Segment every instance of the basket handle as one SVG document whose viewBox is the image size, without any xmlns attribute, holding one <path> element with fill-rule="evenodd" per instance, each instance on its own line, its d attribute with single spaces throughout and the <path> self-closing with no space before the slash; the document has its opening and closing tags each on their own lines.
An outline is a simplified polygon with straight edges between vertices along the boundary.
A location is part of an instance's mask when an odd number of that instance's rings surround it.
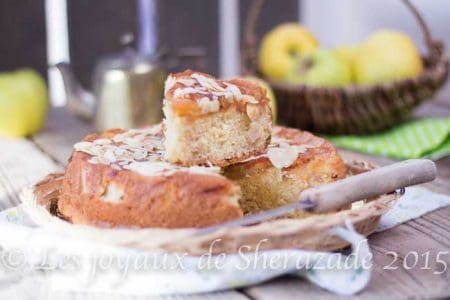
<svg viewBox="0 0 450 300">
<path fill-rule="evenodd" d="M 257 42 L 256 29 L 262 7 L 263 7 L 265 0 L 253 0 L 250 6 L 245 22 L 244 27 L 244 31 L 243 48 L 241 52 L 241 71 L 243 75 L 247 75 L 256 74 L 257 70 Z"/>
<path fill-rule="evenodd" d="M 262 7 L 263 7 L 265 0 L 254 0 L 250 7 L 244 26 L 244 36 L 243 47 L 241 57 L 241 70 L 244 75 L 255 74 L 257 73 L 257 43 L 256 30 Z M 440 47 L 436 41 L 432 37 L 430 30 L 423 17 L 410 0 L 401 0 L 408 10 L 412 13 L 420 27 L 429 55 L 433 55 L 436 51 L 436 47 Z"/>
<path fill-rule="evenodd" d="M 430 52 L 433 50 L 435 43 L 428 26 L 423 17 L 418 10 L 416 6 L 414 6 L 410 0 L 402 0 L 402 1 L 407 8 L 408 8 L 415 18 L 422 32 L 425 43 L 427 47 Z"/>
</svg>

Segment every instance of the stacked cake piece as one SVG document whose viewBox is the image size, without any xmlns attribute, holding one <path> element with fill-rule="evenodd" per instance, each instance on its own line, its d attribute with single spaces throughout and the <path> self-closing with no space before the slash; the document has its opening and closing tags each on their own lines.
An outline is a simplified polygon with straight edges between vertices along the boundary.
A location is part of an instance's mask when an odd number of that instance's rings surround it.
<svg viewBox="0 0 450 300">
<path fill-rule="evenodd" d="M 157 227 L 175 228 L 186 227 L 202 227 L 241 217 L 242 215 L 269 209 L 295 201 L 304 189 L 336 180 L 346 176 L 345 166 L 334 147 L 328 142 L 309 133 L 294 129 L 279 127 L 272 128 L 272 117 L 265 90 L 256 84 L 242 79 L 228 80 L 218 80 L 207 74 L 189 71 L 170 75 L 166 81 L 164 105 L 165 120 L 163 124 L 148 128 L 129 130 L 111 130 L 99 135 L 90 135 L 76 145 L 66 171 L 61 197 L 58 203 L 59 214 L 71 222 L 98 226 Z"/>
<path fill-rule="evenodd" d="M 227 81 L 217 80 L 208 75 L 188 70 L 182 73 L 170 75 L 166 82 L 163 110 L 165 115 L 165 142 L 167 159 L 173 163 L 180 163 L 184 165 L 209 164 L 220 166 L 225 166 L 235 163 L 264 151 L 270 141 L 272 118 L 268 100 L 264 90 L 256 84 L 246 80 L 239 79 Z"/>
</svg>

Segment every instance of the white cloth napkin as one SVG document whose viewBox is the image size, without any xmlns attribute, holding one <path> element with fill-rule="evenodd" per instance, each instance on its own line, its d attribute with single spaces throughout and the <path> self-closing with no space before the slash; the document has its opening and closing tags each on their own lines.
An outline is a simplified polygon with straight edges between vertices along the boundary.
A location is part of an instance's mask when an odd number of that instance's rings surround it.
<svg viewBox="0 0 450 300">
<path fill-rule="evenodd" d="M 249 253 L 242 252 L 232 255 L 205 255 L 198 257 L 149 252 L 135 249 L 116 247 L 71 238 L 47 232 L 33 224 L 19 205 L 0 213 L 0 245 L 3 249 L 0 264 L 0 281 L 15 280 L 24 274 L 34 274 L 42 270 L 50 289 L 57 291 L 74 291 L 111 293 L 133 295 L 153 295 L 184 294 L 214 291 L 246 286 L 256 284 L 284 274 L 293 274 L 304 277 L 313 283 L 336 294 L 343 295 L 350 295 L 361 291 L 368 283 L 371 275 L 372 257 L 367 239 L 354 231 L 351 224 L 347 223 L 346 228 L 333 228 L 332 233 L 348 241 L 352 246 L 352 252 L 348 256 L 338 253 L 315 252 L 296 249 L 261 251 Z M 382 217 L 378 231 L 384 230 L 442 207 L 450 205 L 450 197 L 434 193 L 422 188 L 408 188 L 405 195 L 401 197 L 392 209 Z"/>
</svg>

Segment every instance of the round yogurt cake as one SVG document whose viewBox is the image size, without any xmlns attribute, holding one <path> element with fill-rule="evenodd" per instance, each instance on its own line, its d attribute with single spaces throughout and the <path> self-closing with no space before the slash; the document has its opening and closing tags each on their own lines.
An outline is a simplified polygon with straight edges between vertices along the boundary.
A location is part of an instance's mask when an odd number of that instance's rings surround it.
<svg viewBox="0 0 450 300">
<path fill-rule="evenodd" d="M 164 138 L 162 124 L 144 129 L 122 130 L 116 129 L 107 131 L 100 135 L 92 134 L 76 145 L 66 170 L 61 195 L 57 205 L 59 214 L 69 222 L 104 227 L 160 227 L 169 228 L 202 227 L 220 223 L 238 218 L 244 215 L 267 210 L 297 201 L 302 191 L 310 187 L 328 183 L 346 177 L 346 168 L 336 149 L 331 143 L 308 132 L 290 128 L 277 127 L 273 129 L 270 145 L 262 154 L 248 158 L 232 165 L 221 169 L 215 166 L 193 166 L 189 167 L 168 163 L 165 157 Z M 303 217 L 308 214 L 302 212 L 295 212 L 288 217 Z"/>
</svg>

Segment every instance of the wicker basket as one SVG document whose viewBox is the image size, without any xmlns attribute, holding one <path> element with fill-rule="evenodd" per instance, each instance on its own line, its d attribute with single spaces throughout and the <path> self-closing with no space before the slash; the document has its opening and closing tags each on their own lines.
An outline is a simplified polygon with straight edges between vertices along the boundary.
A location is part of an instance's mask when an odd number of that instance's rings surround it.
<svg viewBox="0 0 450 300">
<path fill-rule="evenodd" d="M 432 97 L 438 89 L 442 87 L 448 77 L 449 65 L 449 59 L 444 44 L 440 41 L 433 39 L 424 20 L 415 7 L 407 0 L 401 0 L 414 15 L 423 33 L 428 52 L 423 58 L 424 71 L 419 77 L 367 86 L 359 85 L 352 85 L 344 87 L 320 87 L 301 85 L 296 85 L 278 81 L 268 80 L 274 91 L 278 102 L 279 120 L 289 126 L 323 133 L 344 134 L 361 134 L 377 132 L 397 124 L 409 116 L 413 108 Z M 257 67 L 257 51 L 256 26 L 264 0 L 254 0 L 251 7 L 245 24 L 244 41 L 241 60 L 243 73 L 247 75 L 259 75 Z"/>
</svg>

